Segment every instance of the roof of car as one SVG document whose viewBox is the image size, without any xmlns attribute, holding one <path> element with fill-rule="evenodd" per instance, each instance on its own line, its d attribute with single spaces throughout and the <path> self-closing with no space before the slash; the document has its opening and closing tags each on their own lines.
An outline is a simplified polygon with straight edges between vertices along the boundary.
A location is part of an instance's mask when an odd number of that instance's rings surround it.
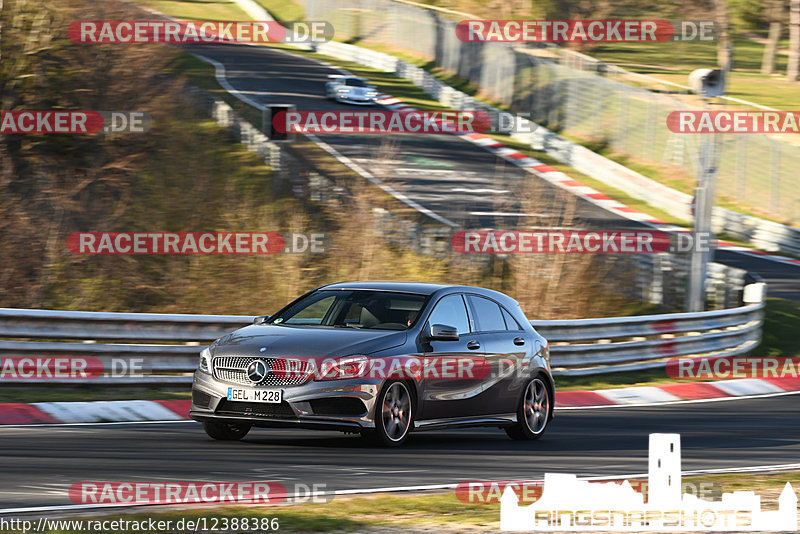
<svg viewBox="0 0 800 534">
<path fill-rule="evenodd" d="M 400 291 L 429 295 L 440 289 L 452 286 L 440 284 L 413 282 L 377 281 L 362 281 L 360 282 L 342 282 L 330 284 L 322 287 L 325 289 L 368 289 L 377 290 Z"/>
<path fill-rule="evenodd" d="M 360 282 L 343 282 L 335 283 L 323 286 L 319 289 L 369 289 L 374 290 L 397 291 L 429 295 L 441 290 L 448 289 L 465 292 L 474 292 L 497 297 L 495 298 L 515 300 L 504 294 L 488 289 L 470 286 L 416 282 L 378 281 L 362 281 Z"/>
</svg>

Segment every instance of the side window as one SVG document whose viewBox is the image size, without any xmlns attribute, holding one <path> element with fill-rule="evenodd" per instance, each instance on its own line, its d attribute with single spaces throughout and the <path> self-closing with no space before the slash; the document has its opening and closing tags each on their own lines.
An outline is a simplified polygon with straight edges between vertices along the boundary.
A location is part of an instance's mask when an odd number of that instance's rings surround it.
<svg viewBox="0 0 800 534">
<path fill-rule="evenodd" d="M 469 322 L 465 305 L 461 295 L 449 295 L 442 298 L 435 306 L 428 320 L 428 325 L 441 324 L 456 327 L 459 334 L 465 334 L 470 333 Z"/>
<path fill-rule="evenodd" d="M 507 330 L 511 331 L 515 331 L 522 330 L 522 328 L 516 320 L 511 314 L 511 313 L 504 308 L 501 307 L 502 313 L 505 320 Z"/>
<path fill-rule="evenodd" d="M 478 332 L 501 331 L 506 330 L 506 325 L 499 305 L 493 301 L 485 298 L 473 295 L 468 295 L 467 297 L 474 312 Z"/>
</svg>

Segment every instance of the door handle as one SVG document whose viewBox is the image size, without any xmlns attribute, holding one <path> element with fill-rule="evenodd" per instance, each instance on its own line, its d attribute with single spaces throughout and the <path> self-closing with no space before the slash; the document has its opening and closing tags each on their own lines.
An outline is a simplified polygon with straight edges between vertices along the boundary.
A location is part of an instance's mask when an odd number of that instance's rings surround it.
<svg viewBox="0 0 800 534">
<path fill-rule="evenodd" d="M 513 341 L 515 345 L 519 346 L 523 346 L 525 343 L 525 342 L 524 338 L 520 337 L 518 337 L 513 340 Z"/>
<path fill-rule="evenodd" d="M 476 350 L 480 348 L 480 343 L 477 341 L 476 341 L 472 340 L 474 341 L 469 341 L 467 344 L 467 348 L 471 350 Z"/>
</svg>

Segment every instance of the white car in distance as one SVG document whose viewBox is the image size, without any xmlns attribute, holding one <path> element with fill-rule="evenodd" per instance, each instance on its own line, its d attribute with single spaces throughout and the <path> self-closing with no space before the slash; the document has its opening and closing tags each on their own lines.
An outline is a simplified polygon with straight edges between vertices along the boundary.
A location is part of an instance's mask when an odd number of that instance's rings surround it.
<svg viewBox="0 0 800 534">
<path fill-rule="evenodd" d="M 355 76 L 339 75 L 330 75 L 329 80 L 326 84 L 326 98 L 340 102 L 361 105 L 374 105 L 378 92 L 374 86 L 369 85 L 367 79 Z"/>
</svg>

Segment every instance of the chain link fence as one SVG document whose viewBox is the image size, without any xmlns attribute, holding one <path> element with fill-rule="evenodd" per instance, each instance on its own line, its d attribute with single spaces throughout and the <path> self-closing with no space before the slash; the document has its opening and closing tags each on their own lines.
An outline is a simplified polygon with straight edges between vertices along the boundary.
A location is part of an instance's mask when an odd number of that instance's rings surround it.
<svg viewBox="0 0 800 534">
<path fill-rule="evenodd" d="M 452 72 L 475 85 L 481 94 L 506 105 L 518 113 L 528 114 L 531 120 L 563 135 L 590 142 L 594 146 L 629 155 L 639 161 L 656 163 L 666 176 L 697 176 L 701 136 L 671 133 L 666 127 L 666 117 L 672 111 L 697 107 L 688 102 L 684 91 L 671 84 L 655 85 L 653 79 L 610 66 L 584 55 L 549 45 L 514 46 L 500 43 L 465 43 L 456 38 L 455 26 L 460 17 L 385 0 L 298 0 L 305 7 L 307 20 L 328 20 L 334 25 L 337 39 L 356 44 L 365 42 L 389 45 L 432 60 L 439 68 Z M 717 188 L 718 195 L 745 209 L 797 226 L 800 222 L 800 145 L 765 135 L 727 134 L 721 137 L 721 152 Z M 722 102 L 715 110 L 728 106 Z"/>
</svg>

